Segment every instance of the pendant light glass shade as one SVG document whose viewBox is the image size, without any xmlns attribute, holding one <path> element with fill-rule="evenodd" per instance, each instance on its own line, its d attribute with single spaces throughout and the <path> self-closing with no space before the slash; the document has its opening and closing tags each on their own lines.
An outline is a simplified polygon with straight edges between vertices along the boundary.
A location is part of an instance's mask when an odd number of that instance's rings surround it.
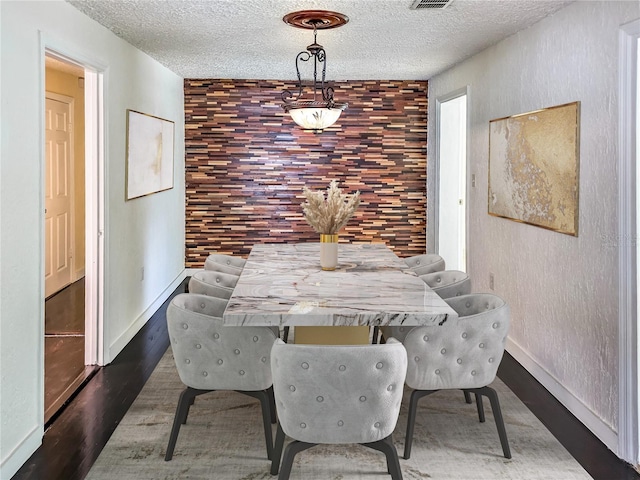
<svg viewBox="0 0 640 480">
<path fill-rule="evenodd" d="M 293 108 L 289 110 L 289 112 L 294 122 L 304 129 L 313 131 L 316 133 L 321 133 L 322 131 L 335 123 L 341 115 L 342 109 L 336 107 L 332 108 L 322 107 L 308 107 L 304 108 Z"/>
</svg>

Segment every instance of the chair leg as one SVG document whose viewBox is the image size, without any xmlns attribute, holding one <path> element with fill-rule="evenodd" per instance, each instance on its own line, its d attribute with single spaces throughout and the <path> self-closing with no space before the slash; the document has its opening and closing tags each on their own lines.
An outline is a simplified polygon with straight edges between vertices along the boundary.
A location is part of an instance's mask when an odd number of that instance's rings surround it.
<svg viewBox="0 0 640 480">
<path fill-rule="evenodd" d="M 295 440 L 288 444 L 284 451 L 281 468 L 278 476 L 278 480 L 288 480 L 290 476 L 294 458 L 296 454 L 301 452 L 314 446 L 318 444 L 316 444 L 303 442 Z M 273 468 L 272 473 L 273 475 Z"/>
<path fill-rule="evenodd" d="M 471 394 L 467 390 L 463 390 L 465 401 L 467 404 L 471 404 L 472 403 Z"/>
<path fill-rule="evenodd" d="M 374 326 L 373 328 L 372 339 L 372 344 L 377 344 L 378 342 L 379 332 L 379 328 L 378 326 Z"/>
<path fill-rule="evenodd" d="M 485 417 L 483 404 L 482 395 L 477 393 L 475 394 L 478 416 L 480 424 L 485 422 Z"/>
<path fill-rule="evenodd" d="M 402 474 L 397 451 L 392 439 L 391 434 L 389 436 L 376 442 L 361 444 L 364 446 L 381 452 L 385 454 L 387 462 L 387 472 L 391 474 L 392 480 L 402 480 Z"/>
<path fill-rule="evenodd" d="M 476 396 L 483 395 L 488 397 L 490 401 L 500 440 L 503 452 L 504 458 L 512 458 L 509 445 L 506 431 L 497 393 L 493 388 L 486 386 L 485 387 L 469 390 L 475 392 Z"/>
<path fill-rule="evenodd" d="M 259 399 L 261 406 L 267 454 L 267 458 L 271 461 L 273 452 L 273 442 L 271 424 L 271 417 L 270 398 L 268 392 L 266 391 L 238 391 L 240 393 Z"/>
<path fill-rule="evenodd" d="M 273 386 L 272 386 L 267 389 L 267 393 L 269 397 L 269 403 L 270 409 L 271 421 L 272 425 L 277 423 L 276 409 L 274 393 Z"/>
<path fill-rule="evenodd" d="M 275 441 L 274 450 L 272 454 L 272 460 L 270 472 L 271 475 L 277 475 L 279 470 L 285 436 L 280 424 L 278 424 L 276 433 L 276 437 Z"/>
<path fill-rule="evenodd" d="M 415 423 L 415 419 L 417 411 L 417 404 L 419 399 L 436 391 L 418 390 L 414 390 L 411 395 L 407 423 L 404 452 L 404 459 L 409 459 L 411 451 Z"/>
<path fill-rule="evenodd" d="M 285 326 L 283 330 L 283 336 L 282 338 L 283 342 L 287 343 L 289 334 L 290 327 L 289 326 Z"/>
<path fill-rule="evenodd" d="M 165 461 L 170 461 L 172 458 L 181 425 L 186 423 L 186 422 L 190 407 L 194 402 L 194 398 L 199 395 L 210 392 L 210 390 L 199 390 L 188 387 L 181 392 L 176 410 L 165 457 Z"/>
</svg>

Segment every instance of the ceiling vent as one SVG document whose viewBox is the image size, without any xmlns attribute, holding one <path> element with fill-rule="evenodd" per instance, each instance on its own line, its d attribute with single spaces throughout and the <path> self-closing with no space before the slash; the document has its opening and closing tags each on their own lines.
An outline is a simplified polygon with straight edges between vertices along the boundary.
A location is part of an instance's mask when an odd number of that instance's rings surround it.
<svg viewBox="0 0 640 480">
<path fill-rule="evenodd" d="M 450 5 L 453 0 L 416 0 L 411 4 L 410 9 L 414 10 L 423 9 L 443 9 Z"/>
</svg>

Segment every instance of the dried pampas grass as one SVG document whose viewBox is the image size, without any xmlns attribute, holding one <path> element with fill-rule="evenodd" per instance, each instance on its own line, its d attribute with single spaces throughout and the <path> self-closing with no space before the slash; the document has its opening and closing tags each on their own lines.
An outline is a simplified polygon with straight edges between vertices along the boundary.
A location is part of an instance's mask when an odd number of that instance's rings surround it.
<svg viewBox="0 0 640 480">
<path fill-rule="evenodd" d="M 360 194 L 359 190 L 350 196 L 343 194 L 336 180 L 332 180 L 327 190 L 326 200 L 325 195 L 323 191 L 315 192 L 304 186 L 303 193 L 306 199 L 302 206 L 306 221 L 312 226 L 317 233 L 324 234 L 337 234 L 341 228 L 345 225 L 352 216 L 360 203 Z"/>
</svg>

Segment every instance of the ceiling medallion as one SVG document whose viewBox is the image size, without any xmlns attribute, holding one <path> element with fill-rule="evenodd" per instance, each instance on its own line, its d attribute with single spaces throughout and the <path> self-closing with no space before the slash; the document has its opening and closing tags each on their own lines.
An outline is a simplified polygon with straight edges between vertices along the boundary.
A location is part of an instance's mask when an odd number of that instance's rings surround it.
<svg viewBox="0 0 640 480">
<path fill-rule="evenodd" d="M 283 108 L 300 127 L 315 133 L 321 133 L 326 128 L 334 124 L 340 116 L 342 111 L 347 108 L 348 104 L 335 102 L 333 97 L 334 89 L 325 85 L 326 63 L 326 53 L 323 46 L 317 43 L 317 31 L 340 27 L 349 21 L 347 16 L 337 12 L 318 10 L 307 10 L 289 13 L 283 18 L 284 22 L 297 28 L 314 29 L 314 42 L 296 56 L 297 94 L 285 89 L 282 93 Z M 300 62 L 307 62 L 313 60 L 313 94 L 303 99 L 303 85 L 300 72 Z M 320 68 L 322 73 L 318 80 L 318 72 Z"/>
</svg>

